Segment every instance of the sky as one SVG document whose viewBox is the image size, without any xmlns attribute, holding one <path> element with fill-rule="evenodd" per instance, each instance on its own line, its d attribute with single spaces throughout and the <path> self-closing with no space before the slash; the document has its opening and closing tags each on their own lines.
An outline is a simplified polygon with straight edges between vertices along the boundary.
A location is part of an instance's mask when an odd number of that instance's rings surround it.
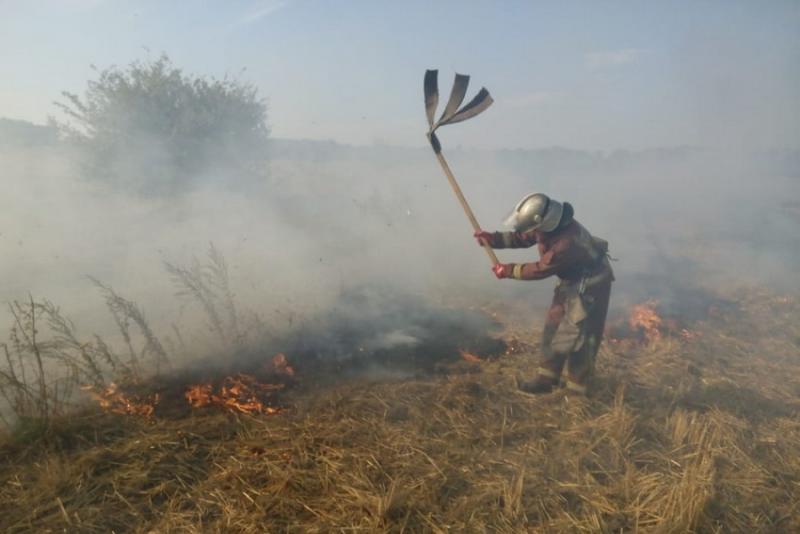
<svg viewBox="0 0 800 534">
<path fill-rule="evenodd" d="M 440 136 L 446 145 L 483 148 L 538 148 L 556 146 L 590 150 L 641 149 L 666 146 L 701 146 L 767 149 L 800 148 L 800 1 L 589 2 L 383 1 L 262 0 L 256 1 L 0 0 L 0 116 L 41 123 L 58 111 L 53 104 L 63 90 L 81 93 L 98 68 L 166 55 L 189 73 L 218 77 L 231 76 L 255 84 L 269 103 L 269 121 L 274 137 L 331 140 L 347 144 L 421 146 L 426 143 L 421 81 L 426 68 L 440 69 L 440 91 L 447 92 L 454 71 L 473 75 L 470 95 L 485 84 L 496 103 L 478 119 L 446 130 Z"/>
</svg>

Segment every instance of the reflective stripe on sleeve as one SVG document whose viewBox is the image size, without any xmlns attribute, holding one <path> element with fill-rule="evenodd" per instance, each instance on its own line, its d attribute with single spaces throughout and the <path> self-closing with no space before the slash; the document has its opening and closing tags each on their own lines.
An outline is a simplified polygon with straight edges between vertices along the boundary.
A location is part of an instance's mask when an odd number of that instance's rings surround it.
<svg viewBox="0 0 800 534">
<path fill-rule="evenodd" d="M 522 279 L 522 264 L 514 264 L 512 272 L 512 278 L 517 279 Z"/>
</svg>

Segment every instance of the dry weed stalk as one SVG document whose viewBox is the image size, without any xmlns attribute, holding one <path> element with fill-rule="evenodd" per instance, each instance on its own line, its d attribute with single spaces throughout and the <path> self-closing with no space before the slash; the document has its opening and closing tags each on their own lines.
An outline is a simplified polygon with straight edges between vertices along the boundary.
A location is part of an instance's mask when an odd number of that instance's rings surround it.
<svg viewBox="0 0 800 534">
<path fill-rule="evenodd" d="M 77 337 L 74 324 L 62 314 L 59 308 L 47 300 L 37 302 L 30 296 L 28 302 L 22 303 L 15 301 L 8 306 L 13 322 L 10 331 L 8 344 L 3 343 L 4 367 L 0 369 L 0 393 L 18 420 L 35 420 L 42 426 L 46 427 L 50 418 L 63 414 L 69 401 L 77 386 L 84 383 L 99 385 L 105 381 L 98 357 L 107 352 L 107 348 L 97 337 L 98 345 L 80 342 Z M 6 425 L 11 425 L 11 421 L 5 419 Z"/>
<path fill-rule="evenodd" d="M 217 333 L 224 347 L 231 343 L 235 346 L 241 345 L 245 339 L 240 327 L 238 314 L 230 284 L 228 268 L 225 259 L 211 242 L 207 255 L 208 261 L 203 264 L 195 257 L 190 266 L 186 267 L 164 262 L 165 268 L 172 278 L 174 283 L 178 289 L 177 296 L 184 298 L 189 297 L 197 301 L 205 312 L 212 330 Z M 223 309 L 227 317 L 227 321 L 223 320 L 219 309 Z"/>
<path fill-rule="evenodd" d="M 92 277 L 89 277 L 93 284 L 100 289 L 107 306 L 117 325 L 129 351 L 129 361 L 127 367 L 137 379 L 141 378 L 143 362 L 149 355 L 155 368 L 155 374 L 160 373 L 162 364 L 169 366 L 169 358 L 160 341 L 153 332 L 145 317 L 144 313 L 135 302 L 126 299 L 115 292 L 113 288 Z M 134 348 L 130 328 L 131 322 L 136 325 L 144 340 L 144 345 L 138 353 Z M 108 348 L 104 345 L 104 349 Z"/>
</svg>

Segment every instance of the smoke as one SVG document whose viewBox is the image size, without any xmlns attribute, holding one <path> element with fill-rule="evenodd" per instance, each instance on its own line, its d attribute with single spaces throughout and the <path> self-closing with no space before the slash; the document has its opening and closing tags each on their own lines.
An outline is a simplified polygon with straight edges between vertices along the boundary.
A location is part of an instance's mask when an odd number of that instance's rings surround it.
<svg viewBox="0 0 800 534">
<path fill-rule="evenodd" d="M 185 264 L 204 254 L 210 241 L 226 256 L 239 308 L 255 311 L 285 347 L 298 353 L 337 358 L 358 353 L 425 352 L 435 345 L 453 351 L 457 338 L 481 344 L 493 329 L 487 321 L 444 311 L 446 303 L 523 302 L 534 320 L 547 304 L 552 282 L 526 283 L 495 280 L 459 206 L 428 149 L 348 146 L 325 142 L 272 140 L 269 178 L 245 191 L 229 184 L 227 170 L 216 168 L 198 178 L 199 187 L 181 196 L 147 198 L 112 192 L 82 178 L 73 149 L 50 141 L 22 146 L 6 143 L 0 152 L 7 197 L 13 199 L 0 213 L 1 301 L 24 300 L 28 293 L 57 302 L 84 333 L 112 334 L 114 326 L 87 275 L 92 275 L 141 305 L 157 332 L 168 332 L 173 323 L 181 326 L 193 347 L 202 346 L 209 333 L 198 309 L 177 296 L 162 263 Z M 798 153 L 689 148 L 603 153 L 563 149 L 480 151 L 447 147 L 444 151 L 485 229 L 497 229 L 502 216 L 527 192 L 542 191 L 574 204 L 577 218 L 592 232 L 610 241 L 618 279 L 615 303 L 664 294 L 667 286 L 681 300 L 695 288 L 766 284 L 782 289 L 796 287 L 800 253 L 797 210 L 800 176 Z M 502 261 L 535 261 L 536 249 L 498 252 Z"/>
</svg>

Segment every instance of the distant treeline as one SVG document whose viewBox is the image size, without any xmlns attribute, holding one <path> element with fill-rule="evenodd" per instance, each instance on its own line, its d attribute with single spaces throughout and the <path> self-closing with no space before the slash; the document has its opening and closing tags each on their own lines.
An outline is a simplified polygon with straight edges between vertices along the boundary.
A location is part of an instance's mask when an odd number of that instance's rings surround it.
<svg viewBox="0 0 800 534">
<path fill-rule="evenodd" d="M 516 174 L 542 176 L 557 175 L 584 176 L 602 174 L 626 173 L 648 168 L 664 170 L 664 165 L 684 166 L 690 162 L 701 160 L 723 160 L 730 155 L 731 151 L 703 147 L 679 146 L 637 150 L 593 151 L 556 147 L 521 149 L 486 150 L 458 148 L 451 149 L 451 158 L 489 160 L 498 166 Z M 426 147 L 414 148 L 382 145 L 358 146 L 343 144 L 330 140 L 295 140 L 272 138 L 269 145 L 270 157 L 275 160 L 290 160 L 322 163 L 326 162 L 356 160 L 363 162 L 380 162 L 385 164 L 395 161 L 409 163 L 430 163 L 430 149 Z M 749 165 L 768 175 L 791 176 L 800 177 L 800 150 L 776 149 L 736 153 Z"/>
<path fill-rule="evenodd" d="M 580 150 L 561 147 L 530 149 L 506 149 L 493 151 L 454 148 L 454 157 L 491 157 L 500 165 L 514 172 L 543 174 L 565 174 L 582 175 L 600 172 L 605 173 L 624 172 L 669 161 L 678 162 L 706 156 L 714 149 L 684 146 L 659 148 L 643 150 L 619 150 L 608 152 Z M 430 156 L 428 147 L 414 148 L 381 145 L 367 146 L 357 146 L 339 143 L 332 140 L 299 140 L 272 138 L 269 142 L 268 154 L 274 159 L 322 162 L 354 160 L 390 162 L 394 160 L 408 162 L 418 160 L 424 163 L 429 161 Z M 53 126 L 36 124 L 21 120 L 0 118 L 0 147 L 41 147 L 54 146 L 59 143 L 58 130 Z M 800 177 L 800 150 L 777 149 L 754 151 L 750 154 L 749 161 L 772 175 Z"/>
<path fill-rule="evenodd" d="M 55 145 L 58 141 L 58 133 L 56 127 L 37 125 L 26 121 L 3 118 L 0 118 L 0 147 L 19 147 L 50 146 Z"/>
</svg>

